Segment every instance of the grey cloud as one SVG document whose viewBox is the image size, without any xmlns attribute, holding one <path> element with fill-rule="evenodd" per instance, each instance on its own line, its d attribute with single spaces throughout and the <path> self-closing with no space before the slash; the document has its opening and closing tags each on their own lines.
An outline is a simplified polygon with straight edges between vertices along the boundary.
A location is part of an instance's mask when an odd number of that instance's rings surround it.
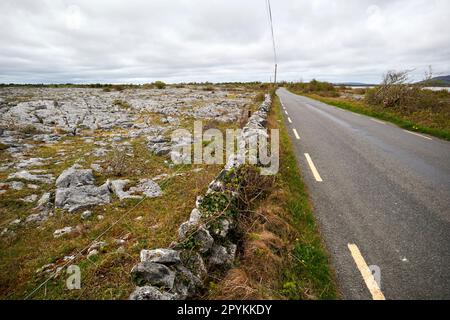
<svg viewBox="0 0 450 320">
<path fill-rule="evenodd" d="M 0 82 L 148 82 L 160 79 L 170 82 L 189 81 L 268 81 L 273 69 L 273 58 L 264 0 L 237 1 L 215 0 L 150 0 L 109 1 L 103 0 L 17 0 L 1 0 L 0 5 L 0 19 L 2 26 L 0 37 Z M 450 73 L 450 44 L 446 30 L 450 9 L 450 0 L 279 0 L 272 3 L 279 60 L 280 80 L 295 80 L 316 78 L 331 81 L 379 81 L 382 73 L 389 69 L 415 69 L 414 76 L 419 79 L 428 65 L 432 65 L 436 73 Z"/>
</svg>

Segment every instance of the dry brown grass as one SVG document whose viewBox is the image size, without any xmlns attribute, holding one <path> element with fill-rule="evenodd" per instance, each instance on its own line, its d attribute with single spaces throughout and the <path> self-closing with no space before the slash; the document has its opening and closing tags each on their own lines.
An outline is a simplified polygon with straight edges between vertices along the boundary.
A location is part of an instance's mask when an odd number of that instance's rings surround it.
<svg viewBox="0 0 450 320">
<path fill-rule="evenodd" d="M 241 253 L 239 259 L 239 267 L 229 270 L 211 293 L 209 298 L 215 299 L 226 300 L 279 299 L 281 298 L 278 292 L 281 285 L 282 271 L 286 262 L 289 260 L 288 252 L 288 241 L 286 241 L 293 233 L 289 223 L 283 215 L 283 209 L 276 204 L 283 196 L 283 192 L 273 192 L 270 196 L 261 202 L 257 210 L 248 212 L 242 216 L 239 227 L 240 231 L 243 236 Z"/>
<path fill-rule="evenodd" d="M 258 300 L 263 298 L 261 294 L 255 289 L 250 280 L 246 272 L 241 268 L 236 268 L 228 271 L 228 272 L 222 281 L 219 288 L 217 289 L 215 299 L 222 300 Z"/>
</svg>

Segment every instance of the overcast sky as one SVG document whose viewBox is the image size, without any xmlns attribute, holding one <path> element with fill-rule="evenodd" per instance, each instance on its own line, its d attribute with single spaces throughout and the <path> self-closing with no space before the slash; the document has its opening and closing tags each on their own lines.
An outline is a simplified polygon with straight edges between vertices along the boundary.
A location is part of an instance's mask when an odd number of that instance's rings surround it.
<svg viewBox="0 0 450 320">
<path fill-rule="evenodd" d="M 0 82 L 39 83 L 84 83 L 88 82 L 125 83 L 144 83 L 160 79 L 169 82 L 210 81 L 268 81 L 272 72 L 273 54 L 265 0 L 84 0 L 0 0 Z M 430 64 L 437 75 L 450 74 L 450 38 L 449 34 L 450 0 L 271 0 L 278 54 L 280 80 L 309 80 L 313 78 L 337 82 L 351 81 L 368 82 L 379 82 L 384 71 L 391 69 L 414 69 L 414 76 L 419 79 Z"/>
</svg>

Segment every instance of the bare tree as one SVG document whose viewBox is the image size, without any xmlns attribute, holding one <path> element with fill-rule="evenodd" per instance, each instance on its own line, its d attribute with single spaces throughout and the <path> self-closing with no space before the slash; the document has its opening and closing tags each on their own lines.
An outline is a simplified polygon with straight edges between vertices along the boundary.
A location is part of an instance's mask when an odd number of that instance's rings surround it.
<svg viewBox="0 0 450 320">
<path fill-rule="evenodd" d="M 383 80 L 379 88 L 375 94 L 375 98 L 377 102 L 382 104 L 386 108 L 391 108 L 403 105 L 406 100 L 412 89 L 411 85 L 408 83 L 410 70 L 400 71 L 395 71 L 391 70 L 384 75 Z"/>
<path fill-rule="evenodd" d="M 422 81 L 418 84 L 422 87 L 429 86 L 431 81 L 433 78 L 433 70 L 431 64 L 429 67 L 428 65 L 428 70 L 426 71 L 425 72 L 423 81 Z"/>
</svg>

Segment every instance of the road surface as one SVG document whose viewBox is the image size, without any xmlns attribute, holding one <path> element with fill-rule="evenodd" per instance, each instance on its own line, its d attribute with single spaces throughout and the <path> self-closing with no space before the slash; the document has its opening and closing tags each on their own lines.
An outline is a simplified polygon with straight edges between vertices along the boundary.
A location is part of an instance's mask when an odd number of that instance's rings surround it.
<svg viewBox="0 0 450 320">
<path fill-rule="evenodd" d="M 284 105 L 283 112 L 287 126 L 294 144 L 295 152 L 311 197 L 316 217 L 338 278 L 338 283 L 344 299 L 450 299 L 450 143 L 436 138 L 406 131 L 392 124 L 357 114 L 279 89 L 277 93 Z"/>
</svg>

